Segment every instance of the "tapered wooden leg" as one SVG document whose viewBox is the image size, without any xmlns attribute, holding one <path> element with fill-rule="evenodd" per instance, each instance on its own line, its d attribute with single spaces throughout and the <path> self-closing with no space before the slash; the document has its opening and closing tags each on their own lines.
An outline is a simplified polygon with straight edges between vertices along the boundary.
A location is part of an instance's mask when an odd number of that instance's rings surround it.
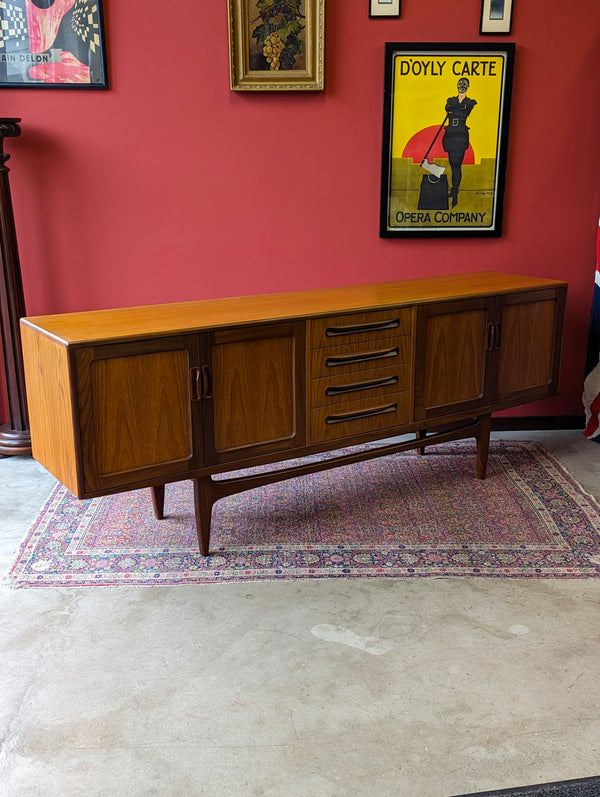
<svg viewBox="0 0 600 797">
<path fill-rule="evenodd" d="M 415 433 L 417 434 L 416 435 L 417 439 L 422 440 L 420 439 L 425 439 L 427 435 L 426 430 L 420 430 Z M 423 445 L 423 447 L 419 447 L 417 450 L 420 455 L 425 455 L 426 451 L 426 449 Z"/>
<path fill-rule="evenodd" d="M 164 517 L 165 484 L 153 486 L 151 489 L 153 506 L 155 517 L 157 519 L 163 519 Z"/>
<path fill-rule="evenodd" d="M 477 436 L 477 475 L 479 479 L 485 479 L 486 475 L 489 447 L 491 427 L 491 413 L 480 418 L 480 430 Z"/>
<path fill-rule="evenodd" d="M 202 477 L 193 480 L 194 488 L 194 498 L 196 525 L 200 553 L 203 556 L 209 556 L 210 533 L 212 510 L 213 505 L 216 499 L 213 489 L 213 483 L 211 477 Z"/>
</svg>

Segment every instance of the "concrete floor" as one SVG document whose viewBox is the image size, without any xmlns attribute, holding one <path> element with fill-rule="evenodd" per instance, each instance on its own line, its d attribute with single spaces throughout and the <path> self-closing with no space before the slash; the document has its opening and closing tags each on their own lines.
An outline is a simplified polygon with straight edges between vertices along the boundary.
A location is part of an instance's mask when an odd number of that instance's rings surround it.
<svg viewBox="0 0 600 797">
<path fill-rule="evenodd" d="M 241 796 L 326 797 L 436 797 L 600 774 L 600 580 L 431 579 L 415 580 L 313 581 L 149 588 L 0 589 L 0 733 L 0 797 Z M 0 568 L 5 573 L 25 532 L 54 485 L 54 480 L 30 457 L 0 459 Z M 600 448 L 574 432 L 503 435 L 542 440 L 588 490 L 600 499 Z"/>
</svg>

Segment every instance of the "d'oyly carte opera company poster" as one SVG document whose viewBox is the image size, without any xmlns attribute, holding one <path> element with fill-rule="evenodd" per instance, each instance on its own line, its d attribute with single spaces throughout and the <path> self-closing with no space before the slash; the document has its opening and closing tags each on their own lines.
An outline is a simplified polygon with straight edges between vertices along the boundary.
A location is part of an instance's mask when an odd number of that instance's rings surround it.
<svg viewBox="0 0 600 797">
<path fill-rule="evenodd" d="M 386 48 L 380 233 L 381 237 L 398 237 L 404 235 L 501 235 L 514 51 L 514 45 L 454 44 L 388 44 Z"/>
</svg>

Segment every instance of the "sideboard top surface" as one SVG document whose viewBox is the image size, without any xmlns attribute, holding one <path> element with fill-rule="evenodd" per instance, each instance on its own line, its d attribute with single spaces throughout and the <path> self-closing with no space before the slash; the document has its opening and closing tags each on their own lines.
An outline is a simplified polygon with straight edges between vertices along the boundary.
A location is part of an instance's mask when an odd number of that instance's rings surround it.
<svg viewBox="0 0 600 797">
<path fill-rule="evenodd" d="M 21 323 L 60 341 L 66 345 L 84 345 L 91 342 L 128 340 L 150 336 L 154 337 L 249 324 L 272 322 L 288 319 L 316 317 L 361 310 L 419 304 L 528 290 L 566 286 L 566 282 L 537 277 L 488 271 L 415 279 L 333 288 L 226 298 L 29 317 L 22 319 Z"/>
</svg>

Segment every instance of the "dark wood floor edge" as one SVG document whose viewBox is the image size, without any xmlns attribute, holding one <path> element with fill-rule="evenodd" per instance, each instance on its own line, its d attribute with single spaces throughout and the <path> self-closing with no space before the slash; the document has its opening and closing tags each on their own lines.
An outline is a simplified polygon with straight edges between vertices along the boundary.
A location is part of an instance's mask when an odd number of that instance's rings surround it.
<svg viewBox="0 0 600 797">
<path fill-rule="evenodd" d="M 596 790 L 600 785 L 600 777 L 594 776 L 571 780 L 550 782 L 531 786 L 513 788 L 456 795 L 453 797 L 548 797 L 555 793 L 560 797 L 576 796 L 586 797 L 593 793 L 586 787 L 593 786 Z M 594 794 L 598 793 L 595 789 Z"/>
<path fill-rule="evenodd" d="M 585 427 L 585 415 L 563 415 L 559 416 L 534 416 L 512 417 L 492 417 L 492 431 L 517 431 L 540 430 L 564 430 L 579 429 L 583 430 Z"/>
</svg>

